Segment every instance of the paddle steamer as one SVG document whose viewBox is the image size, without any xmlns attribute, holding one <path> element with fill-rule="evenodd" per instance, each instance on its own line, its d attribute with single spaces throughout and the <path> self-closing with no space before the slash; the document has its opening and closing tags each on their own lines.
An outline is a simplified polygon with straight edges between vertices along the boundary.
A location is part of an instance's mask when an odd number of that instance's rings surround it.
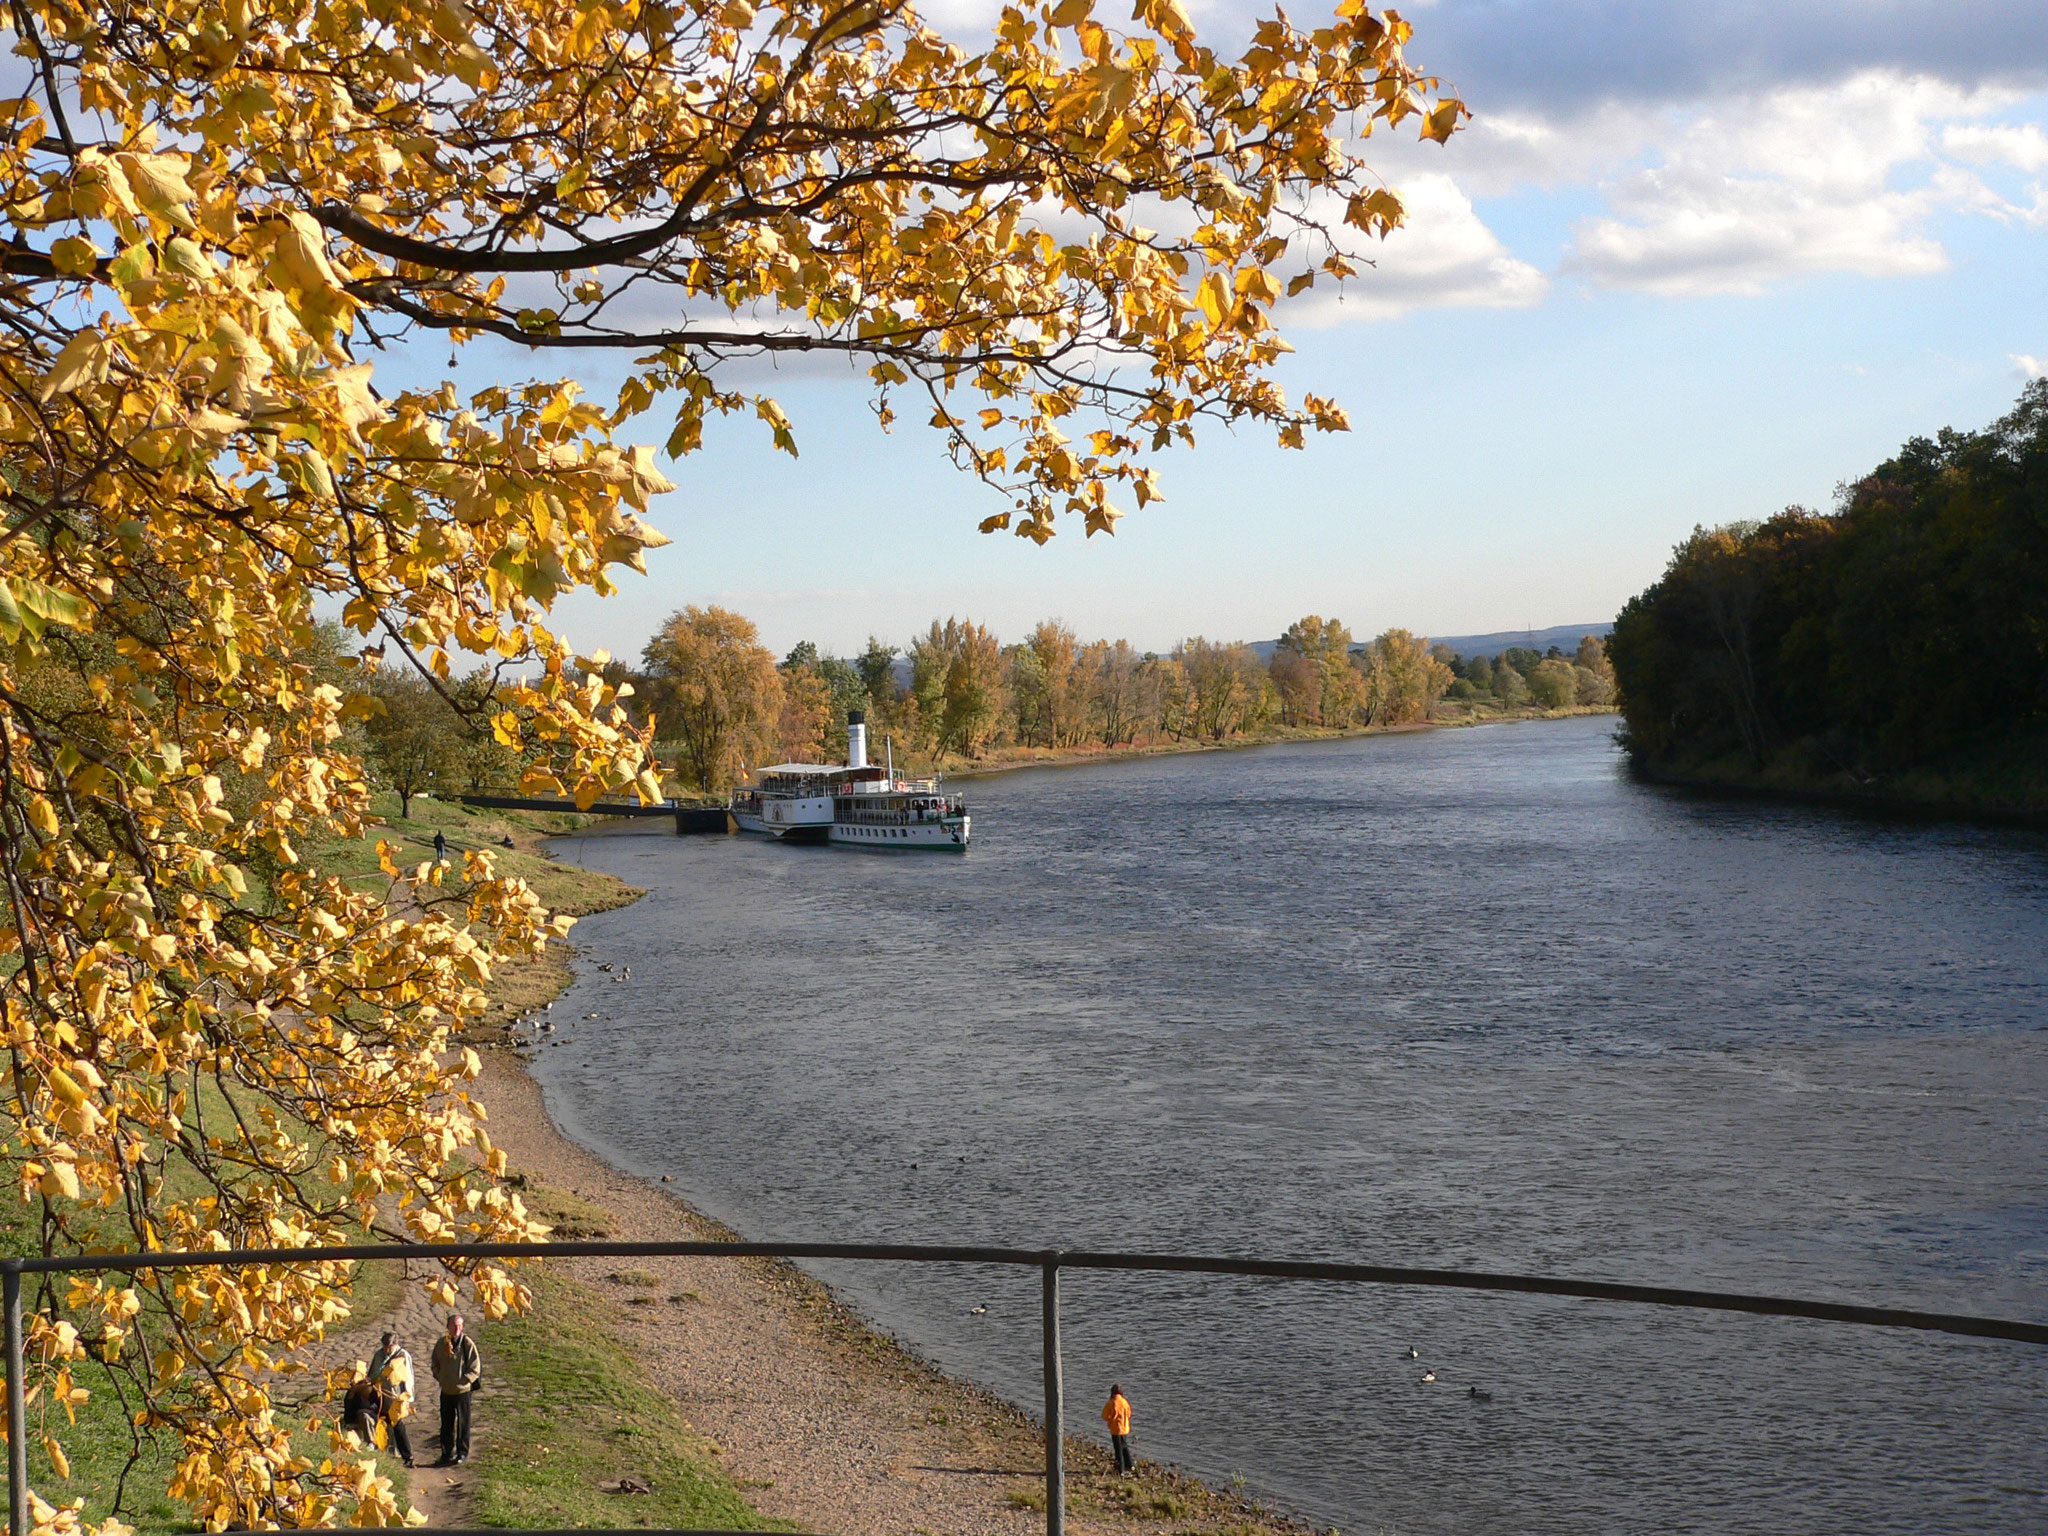
<svg viewBox="0 0 2048 1536">
<path fill-rule="evenodd" d="M 791 841 L 829 842 L 870 848 L 964 850 L 970 839 L 971 820 L 960 797 L 943 791 L 936 779 L 897 779 L 891 750 L 887 767 L 867 763 L 864 714 L 850 713 L 848 762 L 843 766 L 785 763 L 761 769 L 753 782 L 734 792 L 729 811 L 740 829 Z"/>
</svg>

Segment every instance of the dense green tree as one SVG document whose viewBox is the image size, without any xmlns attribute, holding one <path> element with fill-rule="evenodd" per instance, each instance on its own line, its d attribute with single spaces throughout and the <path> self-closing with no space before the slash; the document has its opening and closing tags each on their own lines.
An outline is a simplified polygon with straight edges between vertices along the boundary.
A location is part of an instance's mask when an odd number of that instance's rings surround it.
<svg viewBox="0 0 2048 1536">
<path fill-rule="evenodd" d="M 1609 644 L 1629 746 L 1640 761 L 1670 766 L 1737 756 L 1758 768 L 1781 760 L 1812 772 L 1870 776 L 1935 762 L 1969 744 L 2040 728 L 2048 716 L 2048 383 L 2030 384 L 2011 413 L 1983 431 L 1914 439 L 1874 472 L 1846 487 L 1833 515 L 1792 508 L 1766 521 L 1697 531 L 1679 546 L 1661 579 L 1624 608 Z"/>
<path fill-rule="evenodd" d="M 1529 679 L 1530 694 L 1543 708 L 1554 710 L 1568 708 L 1577 702 L 1577 670 L 1572 663 L 1559 656 L 1545 658 L 1533 671 Z"/>
<path fill-rule="evenodd" d="M 379 706 L 364 721 L 371 748 L 371 765 L 375 781 L 399 795 L 401 818 L 409 819 L 411 799 L 459 773 L 466 733 L 458 716 L 439 692 L 413 669 L 384 668 L 369 674 L 363 691 Z"/>
<path fill-rule="evenodd" d="M 970 757 L 981 755 L 1003 726 L 1009 703 L 1001 647 L 990 630 L 973 622 L 949 617 L 943 624 L 935 620 L 927 633 L 911 645 L 912 689 L 928 748 L 941 757 L 950 752 Z"/>
</svg>

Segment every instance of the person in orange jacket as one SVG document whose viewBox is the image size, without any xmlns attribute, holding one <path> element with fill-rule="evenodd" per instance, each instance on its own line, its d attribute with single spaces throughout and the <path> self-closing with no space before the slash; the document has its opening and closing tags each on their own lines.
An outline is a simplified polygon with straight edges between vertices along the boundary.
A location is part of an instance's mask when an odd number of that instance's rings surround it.
<svg viewBox="0 0 2048 1536">
<path fill-rule="evenodd" d="M 1108 1400 L 1101 1414 L 1109 1428 L 1118 1474 L 1127 1477 L 1133 1475 L 1134 1461 L 1130 1445 L 1131 1405 L 1117 1384 L 1112 1383 Z"/>
</svg>

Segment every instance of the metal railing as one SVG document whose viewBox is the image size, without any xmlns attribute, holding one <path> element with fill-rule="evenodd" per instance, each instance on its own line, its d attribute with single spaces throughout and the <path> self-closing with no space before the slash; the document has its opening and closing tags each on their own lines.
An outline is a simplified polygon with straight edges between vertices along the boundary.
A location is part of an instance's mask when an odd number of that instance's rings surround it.
<svg viewBox="0 0 2048 1536">
<path fill-rule="evenodd" d="M 694 1257 L 975 1264 L 1035 1268 L 1041 1271 L 1046 1523 L 1047 1536 L 1065 1536 L 1065 1491 L 1059 1276 L 1062 1269 L 1206 1274 L 1342 1284 L 1423 1287 L 1558 1297 L 1750 1314 L 2048 1345 L 2048 1323 L 1865 1305 L 1544 1276 L 1331 1262 L 956 1245 L 840 1243 L 567 1241 L 550 1243 L 372 1245 L 185 1252 L 102 1253 L 43 1258 L 0 1258 L 0 1285 L 4 1290 L 10 1536 L 29 1536 L 26 1417 L 21 1300 L 22 1275 L 76 1272 L 118 1272 L 205 1267 L 231 1268 L 319 1261 Z M 633 1536 L 663 1536 L 640 1529 Z"/>
</svg>

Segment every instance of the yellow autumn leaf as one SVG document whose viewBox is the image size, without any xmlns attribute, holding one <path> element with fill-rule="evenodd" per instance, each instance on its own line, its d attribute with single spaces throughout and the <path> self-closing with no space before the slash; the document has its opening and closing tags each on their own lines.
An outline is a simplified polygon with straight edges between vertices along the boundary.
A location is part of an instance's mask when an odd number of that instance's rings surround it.
<svg viewBox="0 0 2048 1536">
<path fill-rule="evenodd" d="M 108 379 L 114 349 L 109 339 L 96 330 L 87 330 L 75 335 L 65 346 L 52 363 L 37 392 L 37 399 L 47 402 L 55 397 Z"/>
<path fill-rule="evenodd" d="M 39 1191 L 47 1198 L 77 1200 L 80 1195 L 80 1185 L 75 1165 L 71 1162 L 57 1161 L 49 1165 L 39 1182 Z"/>
<path fill-rule="evenodd" d="M 95 270 L 101 251 L 91 239 L 80 236 L 68 236 L 54 241 L 51 250 L 52 263 L 60 274 L 71 276 L 89 275 Z"/>
</svg>

